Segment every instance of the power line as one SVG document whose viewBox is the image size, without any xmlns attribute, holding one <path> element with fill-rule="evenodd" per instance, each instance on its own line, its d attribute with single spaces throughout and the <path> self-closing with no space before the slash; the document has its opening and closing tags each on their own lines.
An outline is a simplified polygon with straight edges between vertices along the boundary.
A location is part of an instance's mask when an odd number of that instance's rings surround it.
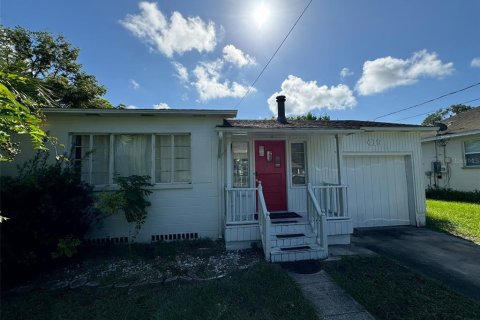
<svg viewBox="0 0 480 320">
<path fill-rule="evenodd" d="M 403 111 L 418 107 L 431 102 L 438 100 L 447 96 L 455 94 L 469 89 L 476 86 L 480 85 L 480 82 L 473 84 L 461 89 L 448 93 L 432 99 L 423 102 L 409 107 L 403 108 L 393 112 L 374 118 L 374 122 L 378 119 L 383 118 L 387 116 L 399 113 Z"/>
<path fill-rule="evenodd" d="M 282 41 L 270 58 L 256 78 L 248 88 L 246 92 L 242 97 L 235 107 L 236 109 L 242 103 L 245 98 L 250 92 L 253 87 L 262 75 L 268 66 L 276 55 L 287 39 L 298 23 L 306 11 L 309 7 L 313 0 L 310 0 L 291 28 Z"/>
<path fill-rule="evenodd" d="M 436 112 L 436 110 L 432 111 L 431 111 L 424 113 L 418 114 L 416 115 L 403 118 L 397 120 L 395 121 L 400 121 L 413 118 L 424 115 L 430 114 Z M 477 99 L 474 99 L 458 103 L 459 104 L 463 104 L 475 101 L 480 100 L 480 98 L 475 98 Z"/>
</svg>

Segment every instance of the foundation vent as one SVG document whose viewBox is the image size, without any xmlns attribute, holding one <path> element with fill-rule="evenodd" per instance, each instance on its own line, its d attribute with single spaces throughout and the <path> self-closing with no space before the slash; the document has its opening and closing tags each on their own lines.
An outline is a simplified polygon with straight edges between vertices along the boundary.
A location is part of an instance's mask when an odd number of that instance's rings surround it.
<svg viewBox="0 0 480 320">
<path fill-rule="evenodd" d="M 99 238 L 87 239 L 85 240 L 85 244 L 90 245 L 97 245 L 116 244 L 125 244 L 129 242 L 129 238 L 127 237 L 107 237 L 103 238 Z"/>
<path fill-rule="evenodd" d="M 199 238 L 198 233 L 177 233 L 173 234 L 151 235 L 151 240 L 152 242 L 163 241 L 186 240 L 190 240 L 197 239 Z"/>
</svg>

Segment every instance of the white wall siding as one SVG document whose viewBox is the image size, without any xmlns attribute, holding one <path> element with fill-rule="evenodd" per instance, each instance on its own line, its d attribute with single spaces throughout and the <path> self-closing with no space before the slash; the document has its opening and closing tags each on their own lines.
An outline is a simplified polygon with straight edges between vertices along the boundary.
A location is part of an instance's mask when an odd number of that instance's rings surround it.
<svg viewBox="0 0 480 320">
<path fill-rule="evenodd" d="M 346 219 L 342 220 L 327 220 L 328 228 L 328 235 L 334 235 L 351 234 L 353 231 L 353 227 L 352 220 L 350 219 Z"/>
<path fill-rule="evenodd" d="M 309 182 L 313 185 L 320 185 L 324 182 L 334 183 L 338 183 L 338 177 L 337 154 L 335 137 L 331 134 L 320 135 L 316 134 L 309 137 L 307 145 L 307 161 Z"/>
<path fill-rule="evenodd" d="M 438 150 L 437 159 L 442 162 L 442 165 L 446 165 L 446 157 L 451 162 L 447 164 L 448 172 L 446 173 L 442 173 L 442 178 L 437 180 L 437 187 L 444 187 L 462 191 L 469 191 L 480 190 L 480 167 L 465 167 L 464 158 L 464 142 L 469 140 L 480 139 L 480 134 L 461 137 L 449 138 L 444 148 L 439 143 Z M 432 167 L 431 163 L 436 160 L 435 149 L 435 141 L 422 142 L 423 166 L 423 172 L 432 171 Z M 425 186 L 429 185 L 433 187 L 435 183 L 433 176 L 430 178 L 424 174 L 425 180 Z"/>
<path fill-rule="evenodd" d="M 369 156 L 367 155 L 409 157 L 407 161 L 411 161 L 411 179 L 413 187 L 412 206 L 415 212 L 411 213 L 413 217 L 410 219 L 410 223 L 419 226 L 425 225 L 425 209 L 424 174 L 422 166 L 422 162 L 420 138 L 420 133 L 412 132 L 367 132 L 345 136 L 342 138 L 342 151 L 345 156 L 344 160 L 349 156 Z M 378 173 L 373 173 L 369 178 L 382 179 L 383 176 L 379 176 Z M 342 171 L 342 180 L 346 179 L 346 173 Z M 352 192 L 348 192 L 348 197 L 353 197 Z M 383 197 L 380 201 L 386 201 Z M 350 206 L 348 210 L 353 210 Z M 361 205 L 360 201 L 357 205 Z"/>
<path fill-rule="evenodd" d="M 287 191 L 288 195 L 288 210 L 291 211 L 299 213 L 306 213 L 307 211 L 307 194 L 306 187 L 289 187 Z"/>
<path fill-rule="evenodd" d="M 139 116 L 81 116 L 50 115 L 47 119 L 46 129 L 61 142 L 65 144 L 67 149 L 59 152 L 69 152 L 69 133 L 107 133 L 154 134 L 191 133 L 191 184 L 158 184 L 153 187 L 153 192 L 149 198 L 152 204 L 148 209 L 148 217 L 138 236 L 137 241 L 144 242 L 150 241 L 152 235 L 187 233 L 197 233 L 201 237 L 210 237 L 214 239 L 220 236 L 219 215 L 219 185 L 217 165 L 218 137 L 215 131 L 215 126 L 222 123 L 223 119 L 219 117 L 169 117 L 153 116 L 149 117 Z M 90 238 L 119 237 L 132 235 L 134 226 L 127 223 L 122 215 L 107 218 L 101 226 L 93 229 L 90 234 Z M 26 152 L 15 161 L 20 163 L 26 160 L 31 153 Z"/>
</svg>

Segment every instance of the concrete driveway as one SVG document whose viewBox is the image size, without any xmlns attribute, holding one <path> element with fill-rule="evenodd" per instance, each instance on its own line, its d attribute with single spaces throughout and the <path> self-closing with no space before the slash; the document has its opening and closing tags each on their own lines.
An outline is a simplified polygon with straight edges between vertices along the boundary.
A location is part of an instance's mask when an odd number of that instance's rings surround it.
<svg viewBox="0 0 480 320">
<path fill-rule="evenodd" d="M 467 296 L 480 300 L 480 246 L 468 241 L 424 228 L 408 227 L 365 229 L 356 230 L 351 239 L 354 244 L 371 250 L 379 254 L 395 259 L 401 264 L 437 280 L 457 291 Z"/>
</svg>

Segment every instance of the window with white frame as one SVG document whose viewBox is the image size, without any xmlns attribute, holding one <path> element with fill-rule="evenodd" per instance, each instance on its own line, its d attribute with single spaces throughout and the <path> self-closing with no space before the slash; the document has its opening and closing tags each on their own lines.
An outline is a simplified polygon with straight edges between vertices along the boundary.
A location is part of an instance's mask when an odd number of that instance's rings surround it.
<svg viewBox="0 0 480 320">
<path fill-rule="evenodd" d="M 248 153 L 249 146 L 248 142 L 233 142 L 232 145 L 233 172 L 233 188 L 248 188 L 250 183 L 249 174 L 249 151 Z"/>
<path fill-rule="evenodd" d="M 114 176 L 147 175 L 152 176 L 152 183 L 191 183 L 191 155 L 190 134 L 184 134 L 83 134 L 79 135 L 75 134 L 72 137 L 72 149 L 75 166 L 80 169 L 82 180 L 94 185 L 102 185 L 111 183 Z"/>
<path fill-rule="evenodd" d="M 464 147 L 465 153 L 464 152 L 465 160 L 465 166 L 469 167 L 476 166 L 480 166 L 480 140 L 473 140 L 469 141 L 465 141 L 464 143 Z"/>
<path fill-rule="evenodd" d="M 306 172 L 305 149 L 305 142 L 292 142 L 291 145 L 291 177 L 293 186 L 300 186 L 306 184 Z"/>
<path fill-rule="evenodd" d="M 181 135 L 157 135 L 155 141 L 155 177 L 156 183 L 191 183 L 191 152 L 190 135 L 183 134 Z"/>
</svg>

